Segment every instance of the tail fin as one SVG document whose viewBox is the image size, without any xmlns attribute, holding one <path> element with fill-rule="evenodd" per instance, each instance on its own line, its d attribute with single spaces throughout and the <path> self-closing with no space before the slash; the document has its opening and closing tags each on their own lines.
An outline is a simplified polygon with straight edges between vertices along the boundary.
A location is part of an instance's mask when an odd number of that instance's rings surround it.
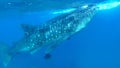
<svg viewBox="0 0 120 68">
<path fill-rule="evenodd" d="M 8 53 L 9 48 L 6 44 L 2 43 L 0 43 L 0 57 L 3 62 L 4 66 L 7 66 L 10 61 L 12 57 L 13 56 Z"/>
</svg>

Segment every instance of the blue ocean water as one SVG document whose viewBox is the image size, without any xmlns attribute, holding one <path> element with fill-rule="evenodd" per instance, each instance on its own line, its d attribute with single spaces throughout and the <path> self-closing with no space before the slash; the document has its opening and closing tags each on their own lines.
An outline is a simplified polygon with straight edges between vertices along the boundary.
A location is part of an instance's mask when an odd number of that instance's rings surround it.
<svg viewBox="0 0 120 68">
<path fill-rule="evenodd" d="M 33 55 L 29 54 L 30 53 L 25 53 L 17 55 L 12 59 L 6 68 L 120 68 L 120 23 L 120 6 L 109 10 L 105 10 L 98 12 L 87 26 L 77 34 L 58 46 L 52 53 L 52 58 L 48 60 L 45 60 L 44 57 L 44 49 L 39 51 Z M 48 8 L 48 7 L 50 4 L 45 6 L 43 7 L 44 9 L 44 11 L 42 11 L 42 9 L 34 8 L 39 5 L 33 5 L 33 7 L 28 8 L 24 7 L 26 6 L 26 3 L 20 1 L 14 0 L 15 3 L 12 6 L 7 4 L 12 2 L 9 0 L 2 0 L 4 1 L 0 1 L 0 5 L 1 9 L 0 14 L 0 41 L 3 42 L 4 42 L 10 46 L 22 37 L 23 37 L 24 33 L 20 25 L 21 24 L 29 24 L 36 25 L 44 23 L 55 16 L 55 15 L 52 14 L 51 15 L 49 10 L 45 10 L 47 9 L 45 7 L 47 6 L 47 8 L 50 9 L 62 8 L 65 6 L 60 6 L 52 7 Z M 63 2 L 67 4 L 69 4 L 66 2 L 74 2 L 74 0 L 68 1 L 61 0 L 62 4 Z M 36 0 L 36 1 L 40 1 L 43 6 L 47 1 L 40 0 Z M 2 62 L 2 60 L 0 60 L 0 68 L 5 68 Z M 31 3 L 32 2 L 36 4 L 37 2 L 30 0 L 26 0 L 26 1 Z M 103 0 L 99 1 L 96 1 L 92 0 L 89 2 L 100 2 Z M 53 2 L 57 3 L 60 2 L 56 0 Z M 49 1 L 51 0 L 47 0 Z"/>
</svg>

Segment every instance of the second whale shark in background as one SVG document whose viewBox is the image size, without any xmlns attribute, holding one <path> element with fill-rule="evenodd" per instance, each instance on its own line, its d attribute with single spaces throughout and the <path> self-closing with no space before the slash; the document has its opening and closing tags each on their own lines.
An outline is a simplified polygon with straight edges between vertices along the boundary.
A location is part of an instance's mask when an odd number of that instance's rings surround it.
<svg viewBox="0 0 120 68">
<path fill-rule="evenodd" d="M 88 4 L 82 7 L 79 7 L 72 11 L 68 13 L 66 13 L 56 17 L 41 25 L 35 26 L 30 25 L 22 24 L 22 28 L 23 28 L 25 34 L 23 38 L 22 38 L 18 41 L 11 47 L 8 47 L 8 46 L 1 43 L 0 46 L 0 56 L 2 59 L 5 66 L 7 66 L 11 59 L 16 55 L 23 52 L 31 52 L 29 53 L 33 54 L 37 51 L 46 46 L 50 47 L 46 50 L 45 55 L 45 59 L 51 58 L 50 57 L 51 50 L 52 52 L 59 44 L 68 39 L 73 35 L 81 31 L 81 29 L 83 29 L 90 21 L 98 10 L 98 6 L 95 5 L 97 4 Z"/>
</svg>

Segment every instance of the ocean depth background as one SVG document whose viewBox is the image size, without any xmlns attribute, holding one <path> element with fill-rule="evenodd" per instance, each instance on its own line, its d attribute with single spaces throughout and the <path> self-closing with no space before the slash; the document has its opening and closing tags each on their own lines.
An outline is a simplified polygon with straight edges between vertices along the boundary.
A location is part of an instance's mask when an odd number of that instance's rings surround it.
<svg viewBox="0 0 120 68">
<path fill-rule="evenodd" d="M 6 68 L 120 68 L 120 6 L 112 9 L 100 11 L 96 14 L 89 24 L 85 28 L 75 35 L 68 40 L 58 46 L 52 53 L 52 58 L 48 60 L 46 60 L 44 59 L 44 55 L 45 49 L 44 48 L 33 55 L 28 54 L 30 53 L 25 53 L 17 55 L 13 58 Z M 29 0 L 0 0 L 0 42 L 4 42 L 9 45 L 7 46 L 12 46 L 15 42 L 23 37 L 24 33 L 20 25 L 21 24 L 29 24 L 36 25 L 44 23 L 49 20 L 56 16 L 56 15 L 50 13 L 54 10 L 61 9 L 65 8 L 63 7 L 67 7 L 71 6 L 71 3 L 77 2 L 82 2 L 84 1 L 76 0 Z M 89 2 L 98 3 L 104 1 L 102 0 L 89 0 Z M 3 65 L 2 61 L 0 59 L 0 68 L 5 68 Z M 86 0 L 84 2 L 88 3 L 88 1 Z M 53 3 L 54 1 L 54 5 Z M 30 4 L 30 8 L 29 6 Z"/>
</svg>

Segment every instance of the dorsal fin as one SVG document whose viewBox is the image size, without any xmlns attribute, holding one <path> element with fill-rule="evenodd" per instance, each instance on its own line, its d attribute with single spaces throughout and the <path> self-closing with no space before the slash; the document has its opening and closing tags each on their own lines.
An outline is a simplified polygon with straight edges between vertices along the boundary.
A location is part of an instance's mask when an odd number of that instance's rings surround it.
<svg viewBox="0 0 120 68">
<path fill-rule="evenodd" d="M 26 24 L 21 24 L 22 29 L 23 29 L 26 36 L 28 36 L 32 34 L 33 33 L 34 33 L 36 27 L 32 25 Z"/>
</svg>

